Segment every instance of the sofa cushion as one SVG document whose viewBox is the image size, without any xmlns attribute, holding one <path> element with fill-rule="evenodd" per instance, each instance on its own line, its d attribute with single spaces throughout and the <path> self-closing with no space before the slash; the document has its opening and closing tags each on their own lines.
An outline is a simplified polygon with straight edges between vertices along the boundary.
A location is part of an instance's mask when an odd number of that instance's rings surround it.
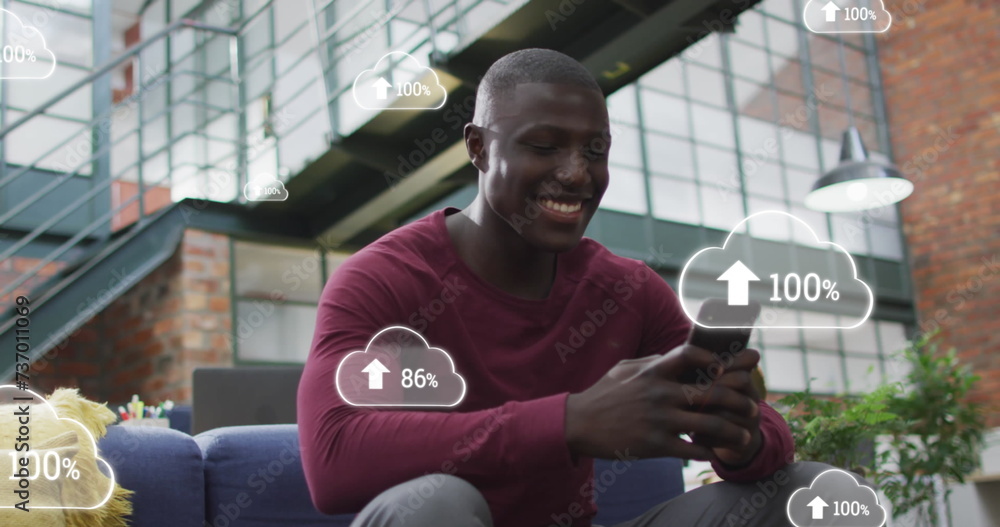
<svg viewBox="0 0 1000 527">
<path fill-rule="evenodd" d="M 202 526 L 205 517 L 204 500 L 204 477 L 202 453 L 191 436 L 166 428 L 129 426 L 109 426 L 106 435 L 99 442 L 101 457 L 109 463 L 115 472 L 117 482 L 123 487 L 135 491 L 132 497 L 133 511 L 129 519 L 134 527 L 157 527 Z"/>
<path fill-rule="evenodd" d="M 598 506 L 598 514 L 593 520 L 596 525 L 608 526 L 633 519 L 658 504 L 683 494 L 684 486 L 682 460 L 675 458 L 655 458 L 638 460 L 611 460 L 595 459 L 594 482 L 595 499 Z"/>
<path fill-rule="evenodd" d="M 207 490 L 205 499 L 208 524 L 212 527 L 270 527 L 275 525 L 316 526 L 348 526 L 354 515 L 327 516 L 316 511 L 311 501 L 301 463 L 297 429 L 297 425 L 251 425 L 219 428 L 200 433 L 194 439 L 202 449 Z"/>
</svg>

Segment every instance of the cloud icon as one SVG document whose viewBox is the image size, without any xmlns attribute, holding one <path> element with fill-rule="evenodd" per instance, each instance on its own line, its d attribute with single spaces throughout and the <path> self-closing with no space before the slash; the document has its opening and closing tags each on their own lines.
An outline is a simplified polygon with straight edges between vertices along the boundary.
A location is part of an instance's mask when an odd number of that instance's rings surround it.
<svg viewBox="0 0 1000 527">
<path fill-rule="evenodd" d="M 97 509 L 109 501 L 115 489 L 115 475 L 109 463 L 97 456 L 96 440 L 88 428 L 75 419 L 59 416 L 52 405 L 42 396 L 29 389 L 22 390 L 12 385 L 2 385 L 0 389 L 0 410 L 2 422 L 0 437 L 6 450 L 0 450 L 6 473 L 0 476 L 0 510 L 14 508 L 25 499 L 31 500 L 26 506 L 30 509 Z M 17 494 L 21 489 L 20 480 L 28 480 L 29 498 Z M 29 451 L 18 450 L 17 444 L 29 444 Z M 14 468 L 9 460 L 13 457 L 19 461 Z M 28 435 L 22 436 L 22 425 L 27 427 Z M 21 466 L 21 457 L 26 458 L 27 466 Z"/>
<path fill-rule="evenodd" d="M 355 406 L 436 406 L 451 407 L 460 404 L 466 392 L 466 384 L 463 378 L 456 372 L 454 362 L 447 352 L 439 348 L 430 347 L 426 340 L 417 332 L 404 326 L 392 326 L 380 331 L 372 337 L 364 351 L 353 351 L 341 361 L 336 374 L 336 384 L 338 392 L 344 401 Z"/>
<path fill-rule="evenodd" d="M 682 269 L 678 286 L 682 308 L 693 322 L 704 327 L 748 327 L 731 325 L 723 319 L 714 321 L 700 320 L 692 313 L 692 306 L 703 298 L 723 298 L 730 306 L 745 305 L 751 300 L 761 303 L 762 309 L 754 328 L 852 328 L 861 325 L 871 314 L 875 298 L 869 286 L 859 279 L 853 257 L 841 246 L 832 242 L 821 241 L 809 225 L 800 219 L 784 211 L 762 211 L 747 217 L 734 227 L 721 246 L 702 249 L 690 258 Z M 797 313 L 804 311 L 824 312 L 840 315 L 836 325 L 823 326 L 807 325 L 798 321 Z M 765 239 L 766 235 L 788 231 L 798 243 Z"/>
<path fill-rule="evenodd" d="M 45 71 L 39 71 L 23 76 L 13 76 L 8 74 L 9 68 L 4 68 L 4 73 L 0 75 L 0 79 L 45 79 L 52 75 L 57 63 L 54 53 L 47 47 L 44 36 L 38 29 L 32 26 L 25 25 L 17 15 L 5 9 L 0 8 L 0 27 L 6 28 L 6 34 L 0 50 L 3 54 L 2 63 L 39 63 L 39 58 L 47 58 L 50 62 L 50 67 Z"/>
<path fill-rule="evenodd" d="M 877 495 L 872 488 L 858 483 L 853 476 L 843 470 L 831 469 L 822 473 L 815 478 L 809 488 L 800 488 L 791 495 L 786 509 L 790 522 L 797 527 L 882 527 L 887 518 L 887 513 L 879 503 Z"/>
<path fill-rule="evenodd" d="M 892 16 L 885 8 L 882 0 L 878 1 L 878 9 L 863 6 L 856 0 L 809 0 L 803 10 L 803 19 L 807 28 L 814 33 L 882 33 L 888 30 L 892 21 Z"/>
<path fill-rule="evenodd" d="M 245 198 L 249 201 L 284 201 L 288 199 L 289 194 L 283 183 L 272 176 L 264 176 L 248 182 L 244 187 L 243 192 Z"/>
<path fill-rule="evenodd" d="M 361 108 L 379 110 L 416 110 L 439 109 L 445 105 L 447 93 L 435 71 L 423 65 L 408 53 L 399 51 L 391 51 L 382 56 L 372 69 L 363 70 L 355 79 L 352 91 L 356 104 Z M 404 78 L 416 79 L 408 81 Z"/>
</svg>

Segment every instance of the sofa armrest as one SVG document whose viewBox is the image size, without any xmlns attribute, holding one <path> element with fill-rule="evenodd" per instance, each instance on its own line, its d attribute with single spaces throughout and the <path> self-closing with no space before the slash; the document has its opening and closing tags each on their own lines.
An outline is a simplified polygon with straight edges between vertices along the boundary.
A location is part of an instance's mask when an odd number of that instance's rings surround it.
<svg viewBox="0 0 1000 527">
<path fill-rule="evenodd" d="M 313 507 L 301 463 L 297 425 L 250 425 L 218 428 L 203 432 L 194 438 L 202 450 L 205 470 L 207 519 L 211 525 L 227 525 L 231 527 L 270 527 L 276 525 L 292 525 L 304 527 L 348 527 L 354 515 L 324 516 Z"/>
<path fill-rule="evenodd" d="M 133 514 L 129 517 L 134 527 L 157 527 L 202 526 L 205 518 L 204 499 L 204 473 L 201 451 L 192 437 L 172 429 L 154 427 L 120 426 L 109 426 L 106 435 L 98 443 L 101 457 L 108 462 L 114 471 L 116 482 L 127 489 L 135 492 L 132 498 Z"/>
</svg>

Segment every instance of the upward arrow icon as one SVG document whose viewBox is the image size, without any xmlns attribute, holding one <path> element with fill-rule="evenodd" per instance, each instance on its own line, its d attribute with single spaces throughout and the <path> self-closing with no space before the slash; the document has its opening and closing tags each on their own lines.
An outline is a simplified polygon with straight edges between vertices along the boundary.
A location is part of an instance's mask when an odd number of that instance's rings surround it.
<svg viewBox="0 0 1000 527">
<path fill-rule="evenodd" d="M 383 100 L 387 98 L 387 91 L 392 85 L 383 77 L 378 77 L 380 78 L 371 85 L 376 91 L 376 95 L 377 99 Z"/>
<path fill-rule="evenodd" d="M 830 1 L 820 9 L 825 12 L 825 22 L 836 22 L 836 12 L 842 9 L 833 2 L 834 1 Z"/>
<path fill-rule="evenodd" d="M 806 506 L 812 508 L 812 519 L 824 519 L 824 509 L 829 506 L 821 497 L 817 496 Z"/>
<path fill-rule="evenodd" d="M 748 305 L 748 299 L 749 281 L 759 281 L 759 278 L 740 261 L 738 260 L 717 279 L 717 281 L 728 281 L 728 305 Z"/>
<path fill-rule="evenodd" d="M 382 389 L 382 375 L 390 371 L 377 359 L 375 359 L 361 371 L 369 374 L 369 389 Z"/>
</svg>

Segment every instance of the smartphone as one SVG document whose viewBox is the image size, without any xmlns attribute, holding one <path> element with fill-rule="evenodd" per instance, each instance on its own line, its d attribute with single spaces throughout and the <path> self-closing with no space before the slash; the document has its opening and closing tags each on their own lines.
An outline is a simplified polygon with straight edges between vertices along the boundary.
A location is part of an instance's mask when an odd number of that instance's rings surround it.
<svg viewBox="0 0 1000 527">
<path fill-rule="evenodd" d="M 761 309 L 760 303 L 750 300 L 747 305 L 729 305 L 727 299 L 713 298 L 705 301 L 700 310 L 696 320 L 704 324 L 714 326 L 736 326 L 734 327 L 705 327 L 695 324 L 692 329 L 688 339 L 688 344 L 708 350 L 718 355 L 729 353 L 734 355 L 746 348 L 754 325 Z M 681 382 L 694 383 L 697 379 L 697 372 L 691 372 L 682 376 Z"/>
<path fill-rule="evenodd" d="M 697 321 L 709 326 L 735 326 L 733 327 L 705 327 L 695 324 L 688 339 L 688 344 L 703 348 L 717 354 L 730 353 L 736 353 L 743 350 L 748 344 L 752 329 L 761 310 L 760 303 L 750 300 L 747 305 L 729 305 L 726 299 L 713 298 L 705 301 L 698 314 Z"/>
</svg>

